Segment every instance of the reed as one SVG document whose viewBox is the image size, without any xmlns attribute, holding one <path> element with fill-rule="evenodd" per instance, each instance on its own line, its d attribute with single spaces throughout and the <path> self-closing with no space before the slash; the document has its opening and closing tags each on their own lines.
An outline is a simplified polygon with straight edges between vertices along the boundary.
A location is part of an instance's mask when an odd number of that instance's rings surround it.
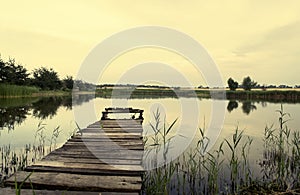
<svg viewBox="0 0 300 195">
<path fill-rule="evenodd" d="M 183 154 L 177 159 L 165 165 L 146 172 L 143 180 L 143 184 L 145 194 L 268 194 L 272 193 L 285 194 L 300 194 L 300 132 L 289 129 L 288 122 L 291 116 L 283 111 L 283 106 L 277 111 L 279 114 L 278 125 L 265 126 L 263 142 L 264 151 L 262 158 L 258 161 L 260 170 L 254 170 L 250 162 L 251 145 L 253 144 L 253 139 L 246 135 L 237 127 L 230 139 L 224 139 L 217 148 L 211 151 L 207 151 L 207 147 L 209 143 L 209 138 L 205 136 L 205 128 L 199 128 L 200 136 L 196 147 Z M 159 135 L 165 135 L 158 133 L 158 139 L 153 140 L 159 140 L 160 147 L 156 145 L 156 149 L 168 152 L 165 148 L 169 147 L 168 142 L 165 144 Z M 154 114 L 159 117 L 157 110 Z M 169 127 L 173 128 L 173 124 Z"/>
<path fill-rule="evenodd" d="M 0 84 L 0 97 L 16 97 L 20 96 L 24 97 L 25 96 L 29 96 L 33 94 L 34 93 L 38 93 L 39 91 L 39 89 L 35 87 L 29 86 L 22 86 L 14 85 L 4 84 Z"/>
<path fill-rule="evenodd" d="M 39 122 L 34 137 L 33 144 L 27 144 L 21 149 L 17 150 L 11 147 L 11 145 L 5 146 L 0 147 L 0 186 L 3 185 L 3 181 L 7 178 L 14 174 L 16 171 L 23 170 L 29 165 L 43 158 L 46 154 L 50 152 L 54 149 L 56 149 L 56 142 L 59 136 L 61 131 L 59 126 L 53 129 L 52 134 L 49 139 L 46 137 L 45 132 L 46 128 L 46 124 Z M 17 186 L 16 191 L 17 192 L 21 191 L 22 184 L 21 186 Z"/>
</svg>

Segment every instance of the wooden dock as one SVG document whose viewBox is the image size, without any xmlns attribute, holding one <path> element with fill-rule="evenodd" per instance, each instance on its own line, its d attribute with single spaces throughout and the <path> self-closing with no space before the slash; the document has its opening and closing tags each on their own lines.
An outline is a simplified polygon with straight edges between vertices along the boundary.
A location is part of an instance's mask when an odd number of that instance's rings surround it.
<svg viewBox="0 0 300 195">
<path fill-rule="evenodd" d="M 143 171 L 142 162 L 144 147 L 142 137 L 142 125 L 143 119 L 142 115 L 143 111 L 138 109 L 126 108 L 107 108 L 102 114 L 101 120 L 90 125 L 65 143 L 62 147 L 55 150 L 46 156 L 40 161 L 28 167 L 23 171 L 19 171 L 5 181 L 6 188 L 0 188 L 0 194 L 15 194 L 15 182 L 19 185 L 30 175 L 29 179 L 24 182 L 21 190 L 22 194 L 32 194 L 32 188 L 36 194 L 138 194 L 141 192 Z M 130 119 L 110 119 L 109 114 L 127 113 Z M 135 119 L 136 113 L 140 115 Z"/>
</svg>

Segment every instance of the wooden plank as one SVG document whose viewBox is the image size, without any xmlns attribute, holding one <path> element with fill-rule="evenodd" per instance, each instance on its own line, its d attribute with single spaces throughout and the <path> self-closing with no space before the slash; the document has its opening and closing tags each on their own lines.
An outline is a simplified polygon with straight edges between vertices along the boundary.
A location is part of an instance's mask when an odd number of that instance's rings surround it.
<svg viewBox="0 0 300 195">
<path fill-rule="evenodd" d="M 144 154 L 130 154 L 124 153 L 118 152 L 120 153 L 116 153 L 102 152 L 104 153 L 98 152 L 91 153 L 76 151 L 53 151 L 51 154 L 59 155 L 64 156 L 78 158 L 90 158 L 109 159 L 123 159 L 134 160 L 138 160 L 142 159 L 143 155 Z"/>
<path fill-rule="evenodd" d="M 39 190 L 25 189 L 21 189 L 21 194 L 24 195 L 34 195 L 32 194 L 41 195 L 84 195 L 82 194 L 87 195 L 139 195 L 139 193 L 129 192 L 128 193 L 122 192 L 94 192 L 80 191 L 76 191 L 58 190 Z M 0 188 L 0 194 L 3 195 L 14 195 L 16 194 L 15 189 L 9 188 Z"/>
<path fill-rule="evenodd" d="M 82 139 L 79 137 L 75 137 L 77 138 L 73 138 L 67 142 L 79 142 L 90 143 L 97 142 L 95 143 L 104 142 L 114 142 L 118 143 L 133 142 L 142 142 L 142 139 L 130 138 L 88 138 Z"/>
<path fill-rule="evenodd" d="M 123 147 L 117 148 L 112 148 L 103 146 L 103 148 L 101 149 L 90 150 L 89 147 L 85 147 L 84 146 L 82 147 L 62 147 L 58 149 L 57 149 L 50 153 L 59 152 L 75 152 L 81 150 L 84 152 L 89 153 L 97 153 L 106 154 L 104 153 L 119 154 L 136 155 L 143 155 L 144 151 L 136 150 L 130 150 L 122 148 Z M 93 147 L 92 145 L 90 148 L 92 149 Z"/>
<path fill-rule="evenodd" d="M 102 128 L 138 128 L 143 129 L 141 127 L 137 125 L 123 124 L 124 125 L 118 124 L 105 124 L 100 127 Z"/>
<path fill-rule="evenodd" d="M 122 120 L 103 120 L 99 121 L 99 123 L 92 124 L 92 125 L 96 125 L 111 124 L 131 124 L 138 125 L 142 125 L 142 122 L 144 121 L 140 120 L 134 120 L 130 119 L 128 120 L 124 120 L 120 119 Z"/>
<path fill-rule="evenodd" d="M 129 118 L 131 119 L 126 118 L 128 119 L 124 119 L 120 118 L 118 119 L 113 119 L 101 120 L 97 123 L 91 124 L 92 125 L 96 125 L 106 123 L 125 123 L 136 124 L 140 124 L 144 121 L 138 118 L 134 119 Z"/>
<path fill-rule="evenodd" d="M 69 141 L 72 142 L 82 142 L 86 143 L 99 142 L 109 142 L 124 143 L 128 141 L 129 142 L 137 142 L 142 141 L 142 139 L 130 138 L 86 138 L 82 139 L 79 137 L 75 137 L 77 138 L 71 138 L 73 139 Z"/>
<path fill-rule="evenodd" d="M 106 137 L 110 139 L 112 138 L 113 139 L 119 138 L 120 139 L 141 139 L 143 138 L 141 134 L 131 133 L 119 133 L 121 134 L 117 133 L 101 133 L 97 134 L 91 133 L 85 133 L 80 136 L 81 139 L 91 138 L 95 139 L 99 138 L 102 139 Z M 76 135 L 75 138 L 77 137 Z"/>
<path fill-rule="evenodd" d="M 51 172 L 72 173 L 81 174 L 102 175 L 121 175 L 134 176 L 138 176 L 142 175 L 143 169 L 144 168 L 140 165 L 116 165 L 102 164 L 80 163 L 71 162 L 49 161 L 44 160 L 39 162 L 38 162 L 33 165 L 28 167 L 25 169 L 26 171 L 45 172 Z"/>
<path fill-rule="evenodd" d="M 69 141 L 65 144 L 62 146 L 67 146 L 71 145 L 78 146 L 82 145 L 83 146 L 101 146 L 105 145 L 107 146 L 116 144 L 120 146 L 137 146 L 144 145 L 143 141 L 139 139 L 139 140 L 124 141 L 120 141 L 116 140 L 115 141 L 107 140 L 101 140 L 97 142 L 85 142 L 81 140 L 81 142 L 75 141 Z"/>
<path fill-rule="evenodd" d="M 133 133 L 138 133 L 142 134 L 142 132 L 144 132 L 139 129 L 131 129 L 115 128 L 107 128 L 99 130 L 93 129 L 86 129 L 81 133 L 96 133 L 101 132 L 116 133 L 122 133 L 126 132 Z"/>
<path fill-rule="evenodd" d="M 91 151 L 87 150 L 83 151 L 78 151 L 75 149 L 71 150 L 56 150 L 51 153 L 56 154 L 67 154 L 82 155 L 89 154 L 96 155 L 98 156 L 103 155 L 103 157 L 108 156 L 114 157 L 114 156 L 127 157 L 134 157 L 134 159 L 138 158 L 142 158 L 144 152 L 142 151 L 137 150 L 115 151 L 104 150 L 102 151 Z M 116 159 L 118 159 L 117 157 Z"/>
<path fill-rule="evenodd" d="M 140 172 L 144 171 L 143 167 L 140 165 L 117 165 L 101 164 L 83 163 L 68 162 L 64 162 L 52 161 L 43 160 L 35 163 L 34 165 L 28 167 L 41 166 L 48 166 L 65 168 L 67 167 L 74 168 L 83 169 L 81 168 L 90 169 L 88 168 L 95 169 L 99 169 L 116 170 L 135 171 L 140 171 Z"/>
<path fill-rule="evenodd" d="M 100 132 L 83 132 L 81 136 L 81 137 L 84 136 L 94 136 L 101 137 L 106 136 L 110 137 L 113 136 L 117 136 L 122 138 L 128 136 L 135 136 L 140 137 L 141 135 L 141 133 L 127 132 L 104 132 L 98 131 Z"/>
<path fill-rule="evenodd" d="M 124 132 L 130 132 L 130 130 L 140 131 L 138 132 L 142 133 L 143 132 L 142 128 L 138 127 L 134 128 L 136 127 L 131 128 L 119 127 L 105 127 L 101 128 L 87 128 L 82 130 L 81 133 L 83 133 L 87 131 L 96 132 L 94 133 L 99 133 L 109 131 L 116 132 L 112 130 L 124 130 Z"/>
<path fill-rule="evenodd" d="M 141 177 L 115 176 L 107 176 L 87 175 L 73 174 L 49 172 L 33 172 L 30 177 L 30 183 L 27 180 L 22 187 L 27 188 L 31 188 L 30 184 L 32 184 L 35 189 L 41 189 L 50 190 L 57 189 L 55 190 L 80 191 L 104 191 L 127 192 L 139 192 L 141 188 Z M 20 171 L 15 174 L 15 176 L 11 177 L 5 181 L 5 186 L 15 186 L 15 178 L 18 184 L 22 183 L 29 174 L 28 172 Z"/>
<path fill-rule="evenodd" d="M 137 160 L 111 159 L 106 159 L 106 161 L 104 162 L 97 158 L 95 159 L 76 158 L 65 157 L 54 155 L 49 155 L 42 159 L 48 161 L 53 161 L 64 162 L 69 163 L 67 162 L 73 163 L 92 164 L 103 164 L 120 165 L 141 165 L 141 160 Z"/>
<path fill-rule="evenodd" d="M 117 109 L 119 110 L 111 110 L 103 111 L 102 113 L 108 114 L 121 113 L 128 114 L 126 113 L 131 114 L 137 114 L 138 112 L 138 114 L 142 112 L 142 111 L 137 109 L 131 110 L 121 110 Z"/>
<path fill-rule="evenodd" d="M 116 122 L 123 123 L 121 122 L 126 123 L 139 123 L 143 122 L 143 119 L 138 119 L 139 118 L 135 119 L 114 119 L 100 120 L 93 123 L 90 125 L 98 125 L 102 123 L 112 123 Z"/>
<path fill-rule="evenodd" d="M 94 175 L 102 175 L 121 176 L 141 176 L 142 174 L 142 172 L 141 171 L 137 171 L 135 170 L 131 171 L 119 169 L 105 169 L 107 168 L 99 169 L 87 168 L 67 167 L 62 167 L 46 166 L 42 166 L 34 165 L 36 166 L 31 166 L 26 168 L 25 170 L 31 172 L 55 172 L 66 173 L 75 174 Z"/>
<path fill-rule="evenodd" d="M 82 132 L 89 131 L 95 130 L 93 131 L 97 132 L 101 131 L 114 130 L 129 130 L 127 131 L 133 130 L 141 132 L 143 132 L 143 129 L 140 127 L 136 127 L 126 128 L 118 126 L 114 127 L 109 127 L 93 128 L 86 128 L 82 130 Z"/>
<path fill-rule="evenodd" d="M 64 144 L 63 149 L 73 149 L 79 151 L 87 151 L 87 150 L 92 152 L 97 151 L 106 151 L 123 150 L 144 150 L 144 146 L 142 145 L 124 146 L 110 144 L 108 145 L 101 145 L 103 146 L 95 145 L 97 146 L 91 145 L 82 146 L 74 145 L 65 145 Z"/>
<path fill-rule="evenodd" d="M 120 126 L 124 127 L 128 127 L 126 126 L 136 128 L 141 128 L 142 130 L 142 125 L 138 124 L 133 124 L 117 123 L 105 123 L 105 124 L 88 126 L 85 128 L 95 128 L 97 129 L 109 126 L 111 127 L 115 126 L 120 127 Z"/>
<path fill-rule="evenodd" d="M 92 159 L 100 159 L 100 155 L 99 157 L 94 155 L 90 153 L 91 154 L 84 154 L 80 155 L 72 153 L 67 153 L 63 154 L 59 153 L 51 153 L 51 155 L 56 156 L 60 156 L 65 158 L 69 158 Z M 104 155 L 106 156 L 101 156 L 101 160 L 105 161 L 114 160 L 140 160 L 141 162 L 141 158 L 140 157 L 124 156 L 110 156 Z"/>
</svg>

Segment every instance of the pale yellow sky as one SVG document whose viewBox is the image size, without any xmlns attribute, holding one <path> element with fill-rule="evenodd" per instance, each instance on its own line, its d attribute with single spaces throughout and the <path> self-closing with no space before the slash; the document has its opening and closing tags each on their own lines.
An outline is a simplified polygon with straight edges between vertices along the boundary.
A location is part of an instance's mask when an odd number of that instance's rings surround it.
<svg viewBox="0 0 300 195">
<path fill-rule="evenodd" d="M 198 0 L 185 1 L 173 0 L 153 0 L 149 1 L 141 0 L 114 0 L 106 1 L 92 0 L 88 1 L 84 0 L 53 0 L 49 1 L 31 0 L 24 1 L 10 0 L 1 0 L 0 25 L 0 51 L 2 58 L 14 57 L 29 70 L 42 66 L 53 67 L 61 77 L 68 75 L 76 75 L 83 60 L 96 45 L 113 34 L 129 28 L 148 25 L 164 26 L 178 30 L 192 37 L 205 47 L 217 64 L 225 83 L 228 77 L 232 77 L 240 82 L 244 76 L 249 75 L 261 84 L 300 84 L 300 11 L 300 0 L 230 0 L 226 1 L 208 0 L 204 1 Z M 143 63 L 151 61 L 167 63 L 171 65 L 188 77 L 193 85 L 205 85 L 200 76 L 185 59 L 172 52 L 159 49 L 145 48 L 129 52 L 119 57 L 112 63 L 99 81 L 109 83 L 117 81 L 128 68 Z"/>
</svg>

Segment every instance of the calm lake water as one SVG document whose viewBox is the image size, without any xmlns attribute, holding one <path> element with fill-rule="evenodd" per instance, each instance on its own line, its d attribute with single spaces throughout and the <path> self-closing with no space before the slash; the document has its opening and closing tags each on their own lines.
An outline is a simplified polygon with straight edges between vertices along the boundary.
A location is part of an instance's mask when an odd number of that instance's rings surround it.
<svg viewBox="0 0 300 195">
<path fill-rule="evenodd" d="M 34 142 L 34 136 L 38 128 L 39 122 L 45 125 L 45 131 L 46 145 L 49 145 L 49 140 L 54 129 L 58 127 L 61 132 L 56 142 L 60 145 L 64 143 L 70 136 L 76 127 L 76 123 L 83 128 L 101 118 L 101 113 L 105 107 L 109 107 L 113 105 L 123 105 L 144 110 L 144 134 L 152 134 L 149 122 L 153 123 L 153 114 L 158 108 L 163 119 L 166 114 L 166 123 L 170 125 L 177 117 L 178 120 L 172 131 L 173 135 L 181 135 L 171 141 L 170 159 L 175 159 L 181 152 L 188 151 L 189 142 L 191 147 L 195 146 L 199 136 L 198 127 L 209 129 L 209 125 L 214 125 L 214 118 L 212 118 L 212 110 L 213 100 L 209 99 L 202 99 L 182 98 L 178 99 L 172 98 L 138 99 L 115 99 L 95 98 L 91 95 L 82 95 L 74 97 L 63 97 L 31 98 L 16 99 L 18 98 L 4 99 L 0 99 L 0 147 L 9 145 L 16 150 L 22 148 L 26 145 Z M 262 154 L 264 128 L 273 124 L 277 128 L 279 114 L 275 111 L 280 109 L 281 103 L 239 101 L 217 100 L 221 103 L 224 103 L 225 107 L 224 123 L 217 140 L 215 146 L 225 139 L 230 139 L 236 128 L 243 130 L 244 134 L 253 138 L 253 143 L 251 147 L 251 154 L 253 162 L 258 160 Z M 290 114 L 290 120 L 287 125 L 293 130 L 299 130 L 300 124 L 300 104 L 283 103 L 284 111 Z M 193 113 L 188 113 L 186 117 L 181 115 L 183 109 L 187 110 L 191 109 L 195 109 L 194 101 L 197 101 L 196 110 L 200 111 L 197 114 L 197 125 L 193 120 Z M 182 101 L 185 102 L 184 106 Z"/>
</svg>

